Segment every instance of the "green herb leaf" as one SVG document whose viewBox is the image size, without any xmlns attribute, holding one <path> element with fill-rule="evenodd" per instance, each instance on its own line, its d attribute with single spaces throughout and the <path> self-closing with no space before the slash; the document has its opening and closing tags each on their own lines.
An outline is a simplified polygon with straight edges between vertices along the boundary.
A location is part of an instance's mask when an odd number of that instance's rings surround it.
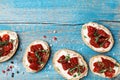
<svg viewBox="0 0 120 80">
<path fill-rule="evenodd" d="M 96 44 L 101 36 L 100 34 L 99 37 L 98 35 L 95 39 Z"/>
<path fill-rule="evenodd" d="M 119 64 L 117 63 L 114 65 L 117 67 L 119 67 Z"/>
<path fill-rule="evenodd" d="M 75 67 L 70 69 L 70 72 L 74 71 L 77 67 L 78 66 Z"/>
<path fill-rule="evenodd" d="M 0 41 L 0 46 L 3 46 L 8 44 L 10 42 L 8 41 L 3 41 L 5 42 Z"/>
<path fill-rule="evenodd" d="M 44 53 L 44 52 L 48 53 L 48 50 L 38 50 L 38 52 L 40 52 Z"/>
<path fill-rule="evenodd" d="M 110 67 L 109 70 L 111 72 L 114 70 Z"/>
<path fill-rule="evenodd" d="M 13 43 L 14 41 L 12 38 L 10 42 Z"/>
<path fill-rule="evenodd" d="M 57 68 L 56 67 L 57 71 L 61 71 L 59 70 L 61 69 Z"/>
<path fill-rule="evenodd" d="M 75 77 L 76 77 L 76 75 L 72 76 Z"/>
<path fill-rule="evenodd" d="M 70 55 L 69 53 L 66 57 L 65 55 L 65 60 L 69 61 L 70 59 Z"/>
<path fill-rule="evenodd" d="M 98 36 L 99 35 L 97 31 L 97 29 L 94 33 L 94 36 Z"/>
<path fill-rule="evenodd" d="M 100 44 L 100 47 L 104 47 L 103 46 L 105 42 L 104 42 Z"/>
<path fill-rule="evenodd" d="M 38 59 L 38 63 L 41 64 L 42 63 L 41 59 L 42 59 L 40 55 L 37 53 L 40 51 L 36 51 L 35 54 L 35 55 Z"/>
<path fill-rule="evenodd" d="M 80 76 L 80 72 L 78 72 L 78 76 Z"/>
<path fill-rule="evenodd" d="M 84 38 L 88 38 L 85 36 L 84 34 Z"/>
<path fill-rule="evenodd" d="M 99 73 L 103 73 L 107 71 L 107 69 L 102 69 L 104 70 L 100 70 Z"/>
</svg>

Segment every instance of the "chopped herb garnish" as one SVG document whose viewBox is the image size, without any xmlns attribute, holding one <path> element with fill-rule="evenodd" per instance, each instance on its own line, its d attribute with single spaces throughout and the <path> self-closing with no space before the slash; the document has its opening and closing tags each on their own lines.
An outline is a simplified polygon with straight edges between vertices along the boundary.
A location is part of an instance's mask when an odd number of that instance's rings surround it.
<svg viewBox="0 0 120 80">
<path fill-rule="evenodd" d="M 14 41 L 12 38 L 10 42 L 13 43 Z"/>
<path fill-rule="evenodd" d="M 101 36 L 100 34 L 99 37 L 98 35 L 95 39 L 96 44 Z"/>
<path fill-rule="evenodd" d="M 44 52 L 48 53 L 48 50 L 38 50 L 38 52 L 40 52 L 44 53 Z"/>
<path fill-rule="evenodd" d="M 114 70 L 110 67 L 109 70 L 111 72 Z"/>
<path fill-rule="evenodd" d="M 74 71 L 77 67 L 78 66 L 75 67 L 70 69 L 70 72 Z"/>
<path fill-rule="evenodd" d="M 72 76 L 75 77 L 76 77 L 76 75 Z"/>
<path fill-rule="evenodd" d="M 85 36 L 84 34 L 84 38 L 88 38 Z"/>
<path fill-rule="evenodd" d="M 104 42 L 100 44 L 100 47 L 104 47 L 103 46 L 105 42 Z"/>
<path fill-rule="evenodd" d="M 119 67 L 119 64 L 116 63 L 115 66 L 118 67 Z"/>
<path fill-rule="evenodd" d="M 80 72 L 78 72 L 78 76 L 80 76 Z"/>
<path fill-rule="evenodd" d="M 8 44 L 10 42 L 8 41 L 1 42 L 0 40 L 0 46 L 4 46 Z"/>
<path fill-rule="evenodd" d="M 38 51 L 36 51 L 35 54 L 37 58 L 41 58 L 38 53 Z"/>
<path fill-rule="evenodd" d="M 94 33 L 94 36 L 98 36 L 99 35 L 97 31 L 97 29 Z"/>
<path fill-rule="evenodd" d="M 35 55 L 38 59 L 38 63 L 41 64 L 42 63 L 41 59 L 42 59 L 40 55 L 38 54 L 38 50 L 37 52 L 36 50 Z"/>
<path fill-rule="evenodd" d="M 59 68 L 55 68 L 59 71 L 61 70 Z"/>
<path fill-rule="evenodd" d="M 104 70 L 100 70 L 99 73 L 103 73 L 107 71 L 107 69 L 102 69 Z"/>
<path fill-rule="evenodd" d="M 102 62 L 98 62 L 98 65 L 102 67 L 104 66 L 104 63 Z"/>
<path fill-rule="evenodd" d="M 70 55 L 69 53 L 66 57 L 65 55 L 65 60 L 69 61 L 70 59 Z"/>
</svg>

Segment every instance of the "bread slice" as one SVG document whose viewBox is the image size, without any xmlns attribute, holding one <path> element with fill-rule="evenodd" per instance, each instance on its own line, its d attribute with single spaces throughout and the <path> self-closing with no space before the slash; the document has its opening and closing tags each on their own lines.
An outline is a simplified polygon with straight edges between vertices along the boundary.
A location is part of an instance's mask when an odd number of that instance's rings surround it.
<svg viewBox="0 0 120 80">
<path fill-rule="evenodd" d="M 92 22 L 88 22 L 90 23 L 87 23 L 82 26 L 81 33 L 82 38 L 85 44 L 93 50 L 99 52 L 103 53 L 106 52 L 110 51 L 114 43 L 114 41 L 111 33 L 107 28 L 102 25 Z M 110 42 L 110 45 L 106 48 L 102 48 L 104 47 L 97 48 L 91 45 L 90 42 L 90 38 L 88 36 L 88 31 L 87 26 L 91 26 L 96 28 L 97 29 L 101 29 L 105 31 L 106 33 L 110 35 L 110 37 L 108 41 Z"/>
<path fill-rule="evenodd" d="M 4 34 L 8 34 L 10 36 L 10 40 L 12 40 L 13 45 L 13 49 L 9 51 L 11 52 L 9 54 L 5 56 L 1 56 L 0 58 L 0 62 L 3 62 L 9 60 L 15 53 L 18 47 L 18 38 L 17 33 L 12 31 L 6 30 L 1 30 L 0 33 L 1 38 Z"/>
<path fill-rule="evenodd" d="M 115 72 L 115 73 L 112 78 L 115 77 L 120 74 L 120 65 L 117 61 L 116 63 L 116 60 L 110 57 L 102 55 L 98 55 L 96 56 L 95 56 L 91 58 L 89 63 L 90 69 L 93 73 L 99 76 L 106 78 L 110 78 L 111 77 L 106 77 L 104 73 L 98 73 L 93 71 L 94 67 L 94 65 L 93 64 L 98 61 L 101 61 L 101 57 L 109 60 L 116 64 L 118 66 L 114 66 Z"/>
<path fill-rule="evenodd" d="M 62 49 L 58 51 L 57 51 L 54 56 L 53 59 L 52 63 L 53 62 L 54 69 L 61 75 L 66 79 L 71 80 L 80 80 L 78 79 L 82 78 L 87 75 L 88 69 L 87 65 L 85 61 L 82 56 L 78 53 L 74 51 L 66 49 Z M 60 58 L 60 56 L 64 55 L 68 55 L 69 53 L 71 59 L 71 57 L 78 57 L 79 63 L 79 64 L 84 65 L 86 69 L 85 70 L 84 72 L 79 75 L 81 76 L 75 76 L 77 77 L 71 76 L 68 74 L 67 73 L 68 69 L 67 71 L 64 71 L 61 64 L 56 61 Z M 76 74 L 78 73 L 73 73 Z"/>
<path fill-rule="evenodd" d="M 28 54 L 29 50 L 30 52 L 30 47 L 33 45 L 37 44 L 41 44 L 43 46 L 44 50 L 48 51 L 47 52 L 47 56 L 46 59 L 48 62 L 48 59 L 50 55 L 50 48 L 47 42 L 40 40 L 36 40 L 32 42 L 27 48 L 25 54 L 23 58 L 23 64 L 26 69 L 27 72 L 33 72 L 31 73 L 37 72 L 43 69 L 43 68 L 46 64 L 47 62 L 43 64 L 42 63 L 41 68 L 38 69 L 40 70 L 35 71 L 37 70 L 33 70 L 29 67 L 30 63 L 29 63 L 27 58 Z"/>
</svg>

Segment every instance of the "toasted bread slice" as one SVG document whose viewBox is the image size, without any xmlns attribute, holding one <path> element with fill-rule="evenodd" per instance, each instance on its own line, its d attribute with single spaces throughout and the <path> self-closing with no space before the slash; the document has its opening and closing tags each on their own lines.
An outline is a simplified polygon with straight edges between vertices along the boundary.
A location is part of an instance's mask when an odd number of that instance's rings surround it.
<svg viewBox="0 0 120 80">
<path fill-rule="evenodd" d="M 82 38 L 85 44 L 93 50 L 99 52 L 103 53 L 106 52 L 110 51 L 114 43 L 114 40 L 111 33 L 107 28 L 102 25 L 92 22 L 88 22 L 90 23 L 87 23 L 82 26 L 81 33 Z M 110 37 L 108 41 L 110 42 L 110 45 L 106 48 L 101 47 L 97 48 L 90 44 L 90 40 L 91 40 L 89 36 L 88 35 L 88 28 L 86 27 L 91 26 L 97 29 L 100 29 L 106 32 Z M 103 43 L 99 46 L 103 46 L 104 45 L 104 41 Z M 99 38 L 96 38 L 96 42 L 98 39 Z"/>
<path fill-rule="evenodd" d="M 53 59 L 53 65 L 55 70 L 66 79 L 71 80 L 80 80 L 78 79 L 82 78 L 87 75 L 88 69 L 87 65 L 85 61 L 82 56 L 78 53 L 74 51 L 66 49 L 62 49 L 58 51 L 57 51 L 54 56 Z M 64 70 L 61 64 L 57 62 L 59 61 L 58 60 L 60 57 L 61 56 L 63 55 L 67 56 L 68 55 L 71 57 L 69 58 L 77 57 L 78 59 L 78 65 L 83 65 L 85 67 L 85 71 L 82 73 L 78 75 L 77 72 L 75 73 L 71 76 L 66 72 L 69 70 Z"/>
<path fill-rule="evenodd" d="M 98 55 L 91 58 L 90 60 L 89 65 L 90 66 L 90 70 L 95 74 L 99 76 L 104 77 L 104 78 L 113 78 L 113 77 L 116 77 L 118 74 L 120 74 L 120 64 L 118 62 L 116 62 L 116 60 L 110 57 L 107 56 L 104 56 L 104 55 Z M 105 72 L 106 72 L 107 68 L 105 68 L 103 71 L 102 70 L 98 72 L 94 72 L 94 68 L 96 67 L 94 66 L 95 64 L 94 64 L 95 62 L 101 62 L 102 61 L 102 58 L 109 60 L 115 64 L 113 69 L 115 70 L 115 73 L 113 74 L 113 76 L 110 77 L 105 75 Z M 111 64 L 109 64 L 109 62 L 107 62 L 110 67 Z M 100 66 L 101 68 L 102 66 Z M 102 64 L 105 65 L 105 64 Z M 102 71 L 102 72 L 101 72 Z"/>
<path fill-rule="evenodd" d="M 11 42 L 13 46 L 12 45 L 13 49 L 11 50 L 10 51 L 7 55 L 1 56 L 0 57 L 0 62 L 3 62 L 9 60 L 15 53 L 18 47 L 18 38 L 17 33 L 12 31 L 6 30 L 1 30 L 0 32 L 0 36 L 3 37 L 3 35 L 8 34 L 9 35 L 9 39 L 8 43 Z M 4 40 L 2 43 L 1 41 L 1 46 L 3 42 L 5 42 Z M 6 46 L 8 47 L 6 43 L 4 46 Z M 2 48 L 5 49 L 4 47 Z M 3 50 L 5 51 L 7 50 Z M 7 42 L 7 41 L 6 40 L 6 42 Z M 2 55 L 2 54 L 1 53 L 1 55 Z"/>
<path fill-rule="evenodd" d="M 32 73 L 37 72 L 43 69 L 43 68 L 46 64 L 49 58 L 50 54 L 50 48 L 47 42 L 40 40 L 36 40 L 30 44 L 27 48 L 25 54 L 23 58 L 23 64 L 26 69 L 27 72 L 34 72 Z M 42 63 L 38 66 L 40 66 L 38 70 L 34 70 L 29 67 L 30 66 L 30 62 L 28 60 L 28 52 L 30 52 L 30 48 L 32 45 L 36 45 L 37 44 L 41 44 L 43 48 L 46 52 L 45 51 L 46 55 L 44 58 L 45 59 L 45 63 Z"/>
</svg>

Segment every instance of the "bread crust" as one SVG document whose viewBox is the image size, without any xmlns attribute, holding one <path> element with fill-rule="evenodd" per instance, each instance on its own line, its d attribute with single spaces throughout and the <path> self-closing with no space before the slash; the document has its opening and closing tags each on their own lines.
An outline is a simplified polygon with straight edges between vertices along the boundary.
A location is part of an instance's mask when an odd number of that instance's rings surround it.
<svg viewBox="0 0 120 80">
<path fill-rule="evenodd" d="M 7 30 L 1 30 L 0 33 L 4 33 L 3 32 L 7 34 L 11 35 L 15 37 L 13 44 L 13 50 L 11 50 L 9 54 L 5 56 L 1 57 L 0 58 L 0 62 L 4 62 L 10 59 L 15 53 L 18 47 L 18 42 L 19 44 L 17 33 L 13 31 Z"/>
<path fill-rule="evenodd" d="M 90 59 L 89 64 L 90 69 L 92 72 L 93 73 L 97 75 L 105 78 L 109 78 L 110 77 L 106 77 L 98 73 L 93 72 L 93 65 L 92 67 L 93 61 L 96 59 L 94 58 L 98 58 L 102 57 L 111 61 L 114 63 L 116 63 L 118 65 L 118 69 L 117 73 L 112 77 L 115 77 L 120 74 L 120 64 L 114 59 L 108 56 L 100 55 L 96 55 L 98 56 L 94 56 Z"/>
<path fill-rule="evenodd" d="M 82 39 L 86 45 L 92 49 L 93 50 L 98 52 L 103 53 L 110 51 L 113 46 L 114 42 L 114 41 L 113 37 L 111 33 L 107 28 L 102 25 L 92 22 L 88 22 L 90 23 L 87 23 L 82 26 L 81 33 Z M 84 32 L 85 29 L 87 29 L 87 26 L 92 26 L 96 28 L 104 30 L 106 32 L 108 32 L 106 33 L 110 35 L 110 39 L 109 40 L 111 43 L 109 47 L 107 48 L 101 48 L 101 50 L 100 50 L 97 48 L 96 48 L 89 43 L 91 42 L 87 42 L 85 37 L 84 36 L 85 33 Z M 87 37 L 88 39 L 88 34 Z"/>
<path fill-rule="evenodd" d="M 25 55 L 23 57 L 23 62 L 22 60 L 23 64 L 24 68 L 25 67 L 27 72 L 33 72 L 31 73 L 37 72 L 43 69 L 47 62 L 49 58 L 50 54 L 50 48 L 47 42 L 46 42 L 42 40 L 36 40 L 32 42 L 27 48 L 25 52 Z M 30 64 L 27 59 L 28 52 L 30 48 L 31 45 L 34 45 L 34 43 L 42 44 L 42 45 L 45 50 L 47 50 L 48 56 L 47 54 L 47 59 L 46 63 L 42 65 L 42 67 L 38 70 L 37 71 L 35 70 L 30 69 L 29 66 Z M 43 45 L 44 45 L 45 46 L 43 46 Z M 46 49 L 45 48 L 46 46 Z M 26 65 L 26 63 L 27 63 L 27 64 Z"/>
<path fill-rule="evenodd" d="M 82 56 L 78 53 L 74 51 L 67 49 L 60 49 L 62 50 L 58 50 L 55 54 L 52 61 L 53 65 L 55 70 L 66 79 L 69 80 L 80 80 L 78 79 L 82 78 L 87 75 L 88 71 L 88 67 L 85 61 Z M 62 74 L 60 70 L 58 70 L 58 67 L 60 67 L 55 65 L 55 64 L 57 60 L 56 59 L 57 57 L 61 57 L 57 55 L 59 55 L 61 51 L 64 51 L 68 53 L 73 53 L 71 54 L 77 55 L 75 56 L 79 58 L 77 59 L 81 59 L 83 63 L 84 64 L 86 69 L 85 72 L 80 75 L 79 78 L 78 78 L 72 77 L 74 78 L 68 79 L 63 73 Z"/>
</svg>

